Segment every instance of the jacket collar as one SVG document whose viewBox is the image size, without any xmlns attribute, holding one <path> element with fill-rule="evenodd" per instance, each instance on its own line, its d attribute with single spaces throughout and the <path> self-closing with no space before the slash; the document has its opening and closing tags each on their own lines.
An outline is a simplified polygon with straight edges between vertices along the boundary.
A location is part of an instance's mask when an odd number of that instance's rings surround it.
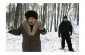
<svg viewBox="0 0 85 55">
<path fill-rule="evenodd" d="M 33 27 L 33 28 L 32 32 L 30 26 L 27 21 L 28 20 L 26 20 L 22 22 L 22 25 L 29 36 L 34 36 L 36 32 L 38 29 L 38 27 L 40 23 L 37 21 L 35 23 Z"/>
</svg>

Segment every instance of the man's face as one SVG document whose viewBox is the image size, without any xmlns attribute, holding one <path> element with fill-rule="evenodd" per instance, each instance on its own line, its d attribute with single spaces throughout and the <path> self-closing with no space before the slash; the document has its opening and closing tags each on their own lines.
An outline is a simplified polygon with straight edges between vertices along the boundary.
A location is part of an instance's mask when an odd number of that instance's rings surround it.
<svg viewBox="0 0 85 55">
<path fill-rule="evenodd" d="M 64 18 L 65 23 L 67 20 L 67 18 Z"/>
<path fill-rule="evenodd" d="M 33 17 L 29 17 L 28 19 L 28 23 L 31 25 L 34 25 L 36 21 L 37 20 Z"/>
</svg>

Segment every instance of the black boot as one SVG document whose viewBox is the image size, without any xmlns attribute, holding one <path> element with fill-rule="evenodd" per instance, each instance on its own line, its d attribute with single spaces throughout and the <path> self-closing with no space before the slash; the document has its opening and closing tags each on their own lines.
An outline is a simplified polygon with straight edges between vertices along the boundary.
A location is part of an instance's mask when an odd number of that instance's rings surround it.
<svg viewBox="0 0 85 55">
<path fill-rule="evenodd" d="M 72 49 L 68 51 L 74 52 L 74 50 Z"/>
</svg>

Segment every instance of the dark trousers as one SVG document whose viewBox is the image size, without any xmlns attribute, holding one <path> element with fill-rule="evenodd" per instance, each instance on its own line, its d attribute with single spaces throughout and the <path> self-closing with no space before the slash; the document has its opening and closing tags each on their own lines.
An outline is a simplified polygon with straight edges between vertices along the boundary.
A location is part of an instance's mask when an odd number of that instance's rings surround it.
<svg viewBox="0 0 85 55">
<path fill-rule="evenodd" d="M 61 40 L 62 38 L 61 45 L 61 46 L 64 50 L 65 46 L 65 40 L 66 40 L 68 47 L 69 51 L 70 51 L 74 50 L 72 49 L 72 45 L 70 35 L 64 35 L 66 34 L 62 35 Z"/>
</svg>

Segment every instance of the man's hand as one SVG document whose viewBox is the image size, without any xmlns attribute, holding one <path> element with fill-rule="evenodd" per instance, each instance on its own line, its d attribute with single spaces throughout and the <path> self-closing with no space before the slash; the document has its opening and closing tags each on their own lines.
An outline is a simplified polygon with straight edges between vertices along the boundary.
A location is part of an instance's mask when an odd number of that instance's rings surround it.
<svg viewBox="0 0 85 55">
<path fill-rule="evenodd" d="M 39 28 L 40 30 L 44 30 L 44 26 L 41 24 L 40 23 Z"/>
<path fill-rule="evenodd" d="M 15 29 L 11 26 L 7 29 L 10 30 Z"/>
<path fill-rule="evenodd" d="M 12 26 L 8 28 L 9 31 L 7 32 L 11 33 L 14 28 Z"/>
<path fill-rule="evenodd" d="M 69 33 L 70 37 L 72 34 L 70 31 Z"/>
</svg>

